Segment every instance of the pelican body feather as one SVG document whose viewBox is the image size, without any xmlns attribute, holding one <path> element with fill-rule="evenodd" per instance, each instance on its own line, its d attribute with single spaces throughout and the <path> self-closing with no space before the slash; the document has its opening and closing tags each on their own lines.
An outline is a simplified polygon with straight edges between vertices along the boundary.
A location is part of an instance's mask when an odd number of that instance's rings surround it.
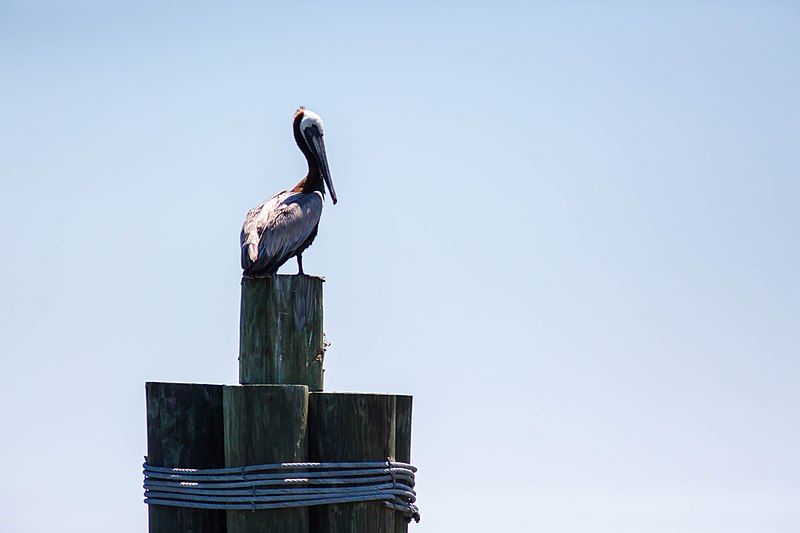
<svg viewBox="0 0 800 533">
<path fill-rule="evenodd" d="M 323 207 L 323 195 L 317 191 L 307 194 L 285 190 L 276 194 L 249 212 L 244 223 L 241 235 L 242 251 L 242 267 L 246 274 L 274 275 L 281 266 L 292 257 L 304 251 L 313 241 L 317 233 Z"/>
</svg>

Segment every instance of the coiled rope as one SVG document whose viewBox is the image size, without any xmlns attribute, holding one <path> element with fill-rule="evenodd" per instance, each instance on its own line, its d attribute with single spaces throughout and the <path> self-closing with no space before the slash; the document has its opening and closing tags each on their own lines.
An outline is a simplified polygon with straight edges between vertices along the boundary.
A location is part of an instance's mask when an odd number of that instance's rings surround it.
<svg viewBox="0 0 800 533">
<path fill-rule="evenodd" d="M 247 510 L 272 509 L 355 502 L 383 501 L 386 506 L 403 513 L 408 521 L 420 519 L 414 488 L 416 467 L 406 463 L 388 461 L 382 462 L 320 463 L 288 463 L 255 465 L 236 468 L 204 469 L 167 468 L 143 464 L 145 504 L 183 507 L 228 510 Z"/>
</svg>

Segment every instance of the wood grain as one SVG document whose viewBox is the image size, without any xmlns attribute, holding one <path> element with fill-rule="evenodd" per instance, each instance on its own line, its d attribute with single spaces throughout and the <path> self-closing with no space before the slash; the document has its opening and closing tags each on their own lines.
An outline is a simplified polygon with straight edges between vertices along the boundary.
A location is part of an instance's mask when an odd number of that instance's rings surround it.
<svg viewBox="0 0 800 533">
<path fill-rule="evenodd" d="M 310 391 L 321 391 L 323 387 L 323 366 L 324 350 L 322 295 L 322 279 L 317 277 L 294 275 L 279 275 L 265 278 L 243 278 L 241 290 L 239 380 L 240 384 L 296 384 L 308 386 Z"/>
</svg>

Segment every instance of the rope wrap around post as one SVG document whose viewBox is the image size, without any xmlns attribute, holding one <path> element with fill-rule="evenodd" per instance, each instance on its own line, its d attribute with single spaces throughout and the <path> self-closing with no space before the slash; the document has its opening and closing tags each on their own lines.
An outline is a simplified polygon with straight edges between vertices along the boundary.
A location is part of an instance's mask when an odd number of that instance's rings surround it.
<svg viewBox="0 0 800 533">
<path fill-rule="evenodd" d="M 416 497 L 414 489 L 416 467 L 406 463 L 387 461 L 382 463 L 372 462 L 348 463 L 289 463 L 254 465 L 235 468 L 209 469 L 180 469 L 143 465 L 144 474 L 145 502 L 152 505 L 205 509 L 253 511 L 260 510 L 290 509 L 339 503 L 382 502 L 385 507 L 401 513 L 409 519 L 419 520 L 418 510 L 414 504 Z"/>
</svg>

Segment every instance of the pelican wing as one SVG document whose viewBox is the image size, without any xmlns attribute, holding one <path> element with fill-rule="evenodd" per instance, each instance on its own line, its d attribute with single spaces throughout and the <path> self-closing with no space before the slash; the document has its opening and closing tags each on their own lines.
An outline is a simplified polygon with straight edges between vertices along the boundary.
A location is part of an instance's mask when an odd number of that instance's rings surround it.
<svg viewBox="0 0 800 533">
<path fill-rule="evenodd" d="M 278 193 L 250 211 L 247 216 L 242 229 L 240 241 L 242 248 L 241 263 L 244 271 L 263 273 L 269 275 L 274 274 L 281 265 L 294 255 L 298 249 L 312 235 L 320 220 L 323 204 L 323 197 L 320 192 L 300 193 L 286 190 Z"/>
</svg>

